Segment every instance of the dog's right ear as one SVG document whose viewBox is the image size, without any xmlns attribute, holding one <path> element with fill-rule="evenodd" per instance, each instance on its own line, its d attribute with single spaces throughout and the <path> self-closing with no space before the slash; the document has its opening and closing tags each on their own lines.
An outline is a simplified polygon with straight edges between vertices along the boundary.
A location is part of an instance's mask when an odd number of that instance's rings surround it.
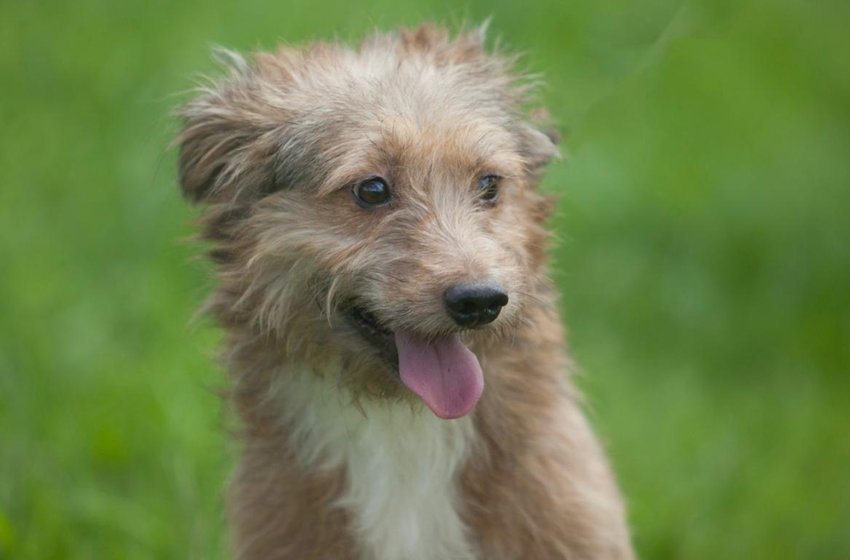
<svg viewBox="0 0 850 560">
<path fill-rule="evenodd" d="M 184 126 L 176 141 L 179 147 L 179 181 L 185 197 L 194 203 L 207 202 L 237 203 L 260 196 L 276 188 L 274 160 L 280 147 L 285 115 L 268 100 L 258 82 L 257 69 L 238 54 L 219 50 L 216 54 L 230 70 L 229 76 L 202 90 L 200 95 L 179 110 Z"/>
</svg>

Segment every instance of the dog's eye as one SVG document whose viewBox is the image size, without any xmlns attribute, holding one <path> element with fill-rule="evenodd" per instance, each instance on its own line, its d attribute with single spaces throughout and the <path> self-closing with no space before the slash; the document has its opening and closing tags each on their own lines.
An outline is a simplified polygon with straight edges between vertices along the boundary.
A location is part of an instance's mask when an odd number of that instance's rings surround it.
<svg viewBox="0 0 850 560">
<path fill-rule="evenodd" d="M 499 182 L 501 178 L 496 175 L 487 175 L 480 178 L 478 182 L 478 193 L 479 199 L 486 203 L 491 204 L 495 203 L 499 194 Z"/>
<path fill-rule="evenodd" d="M 390 197 L 390 193 L 389 188 L 385 180 L 379 177 L 374 177 L 357 184 L 353 188 L 353 193 L 358 204 L 365 208 L 383 205 L 389 201 Z"/>
</svg>

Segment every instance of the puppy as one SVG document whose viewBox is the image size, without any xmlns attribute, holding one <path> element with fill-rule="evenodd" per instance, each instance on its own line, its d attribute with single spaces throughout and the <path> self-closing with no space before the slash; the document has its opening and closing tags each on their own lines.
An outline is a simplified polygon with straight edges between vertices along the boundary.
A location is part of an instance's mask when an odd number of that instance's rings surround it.
<svg viewBox="0 0 850 560">
<path fill-rule="evenodd" d="M 236 559 L 506 560 L 511 559 L 632 559 L 622 502 L 601 447 L 583 415 L 573 384 L 553 287 L 547 279 L 547 219 L 552 203 L 536 190 L 543 167 L 558 153 L 552 140 L 525 117 L 529 85 L 512 71 L 511 57 L 484 52 L 482 30 L 465 31 L 454 37 L 432 25 L 369 37 L 356 48 L 324 43 L 243 57 L 224 52 L 229 73 L 180 110 L 184 127 L 178 139 L 180 184 L 187 199 L 203 206 L 202 230 L 217 270 L 217 286 L 207 305 L 226 332 L 224 361 L 232 377 L 230 398 L 240 421 L 241 458 L 231 484 L 230 505 Z"/>
</svg>

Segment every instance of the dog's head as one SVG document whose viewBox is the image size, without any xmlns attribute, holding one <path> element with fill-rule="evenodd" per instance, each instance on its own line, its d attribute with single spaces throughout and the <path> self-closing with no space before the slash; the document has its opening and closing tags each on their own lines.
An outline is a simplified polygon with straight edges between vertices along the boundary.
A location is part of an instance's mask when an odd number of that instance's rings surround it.
<svg viewBox="0 0 850 560">
<path fill-rule="evenodd" d="M 268 338 L 292 359 L 311 364 L 341 362 L 344 381 L 385 394 L 417 394 L 438 416 L 450 418 L 466 414 L 477 401 L 483 386 L 482 367 L 469 345 L 476 349 L 496 340 L 509 345 L 511 330 L 522 321 L 524 306 L 532 302 L 542 277 L 546 235 L 542 227 L 551 203 L 535 191 L 541 169 L 556 153 L 553 139 L 525 120 L 526 87 L 510 71 L 509 59 L 484 52 L 482 32 L 464 33 L 453 39 L 433 25 L 370 38 L 355 49 L 322 43 L 300 50 L 284 47 L 275 54 L 256 54 L 249 60 L 226 52 L 231 73 L 181 110 L 186 125 L 180 137 L 180 183 L 189 200 L 205 205 L 205 236 L 212 241 L 221 284 L 211 303 L 226 325 Z"/>
</svg>

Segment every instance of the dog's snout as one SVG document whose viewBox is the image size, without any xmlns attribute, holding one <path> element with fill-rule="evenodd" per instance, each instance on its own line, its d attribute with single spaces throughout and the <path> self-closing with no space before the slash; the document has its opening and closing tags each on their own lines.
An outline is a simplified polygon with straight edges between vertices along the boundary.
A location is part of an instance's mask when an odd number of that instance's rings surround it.
<svg viewBox="0 0 850 560">
<path fill-rule="evenodd" d="M 500 285 L 491 283 L 462 283 L 450 287 L 444 294 L 444 300 L 450 316 L 460 326 L 470 328 L 481 326 L 489 323 L 496 319 L 500 313 L 502 307 L 508 303 L 508 295 Z"/>
</svg>

